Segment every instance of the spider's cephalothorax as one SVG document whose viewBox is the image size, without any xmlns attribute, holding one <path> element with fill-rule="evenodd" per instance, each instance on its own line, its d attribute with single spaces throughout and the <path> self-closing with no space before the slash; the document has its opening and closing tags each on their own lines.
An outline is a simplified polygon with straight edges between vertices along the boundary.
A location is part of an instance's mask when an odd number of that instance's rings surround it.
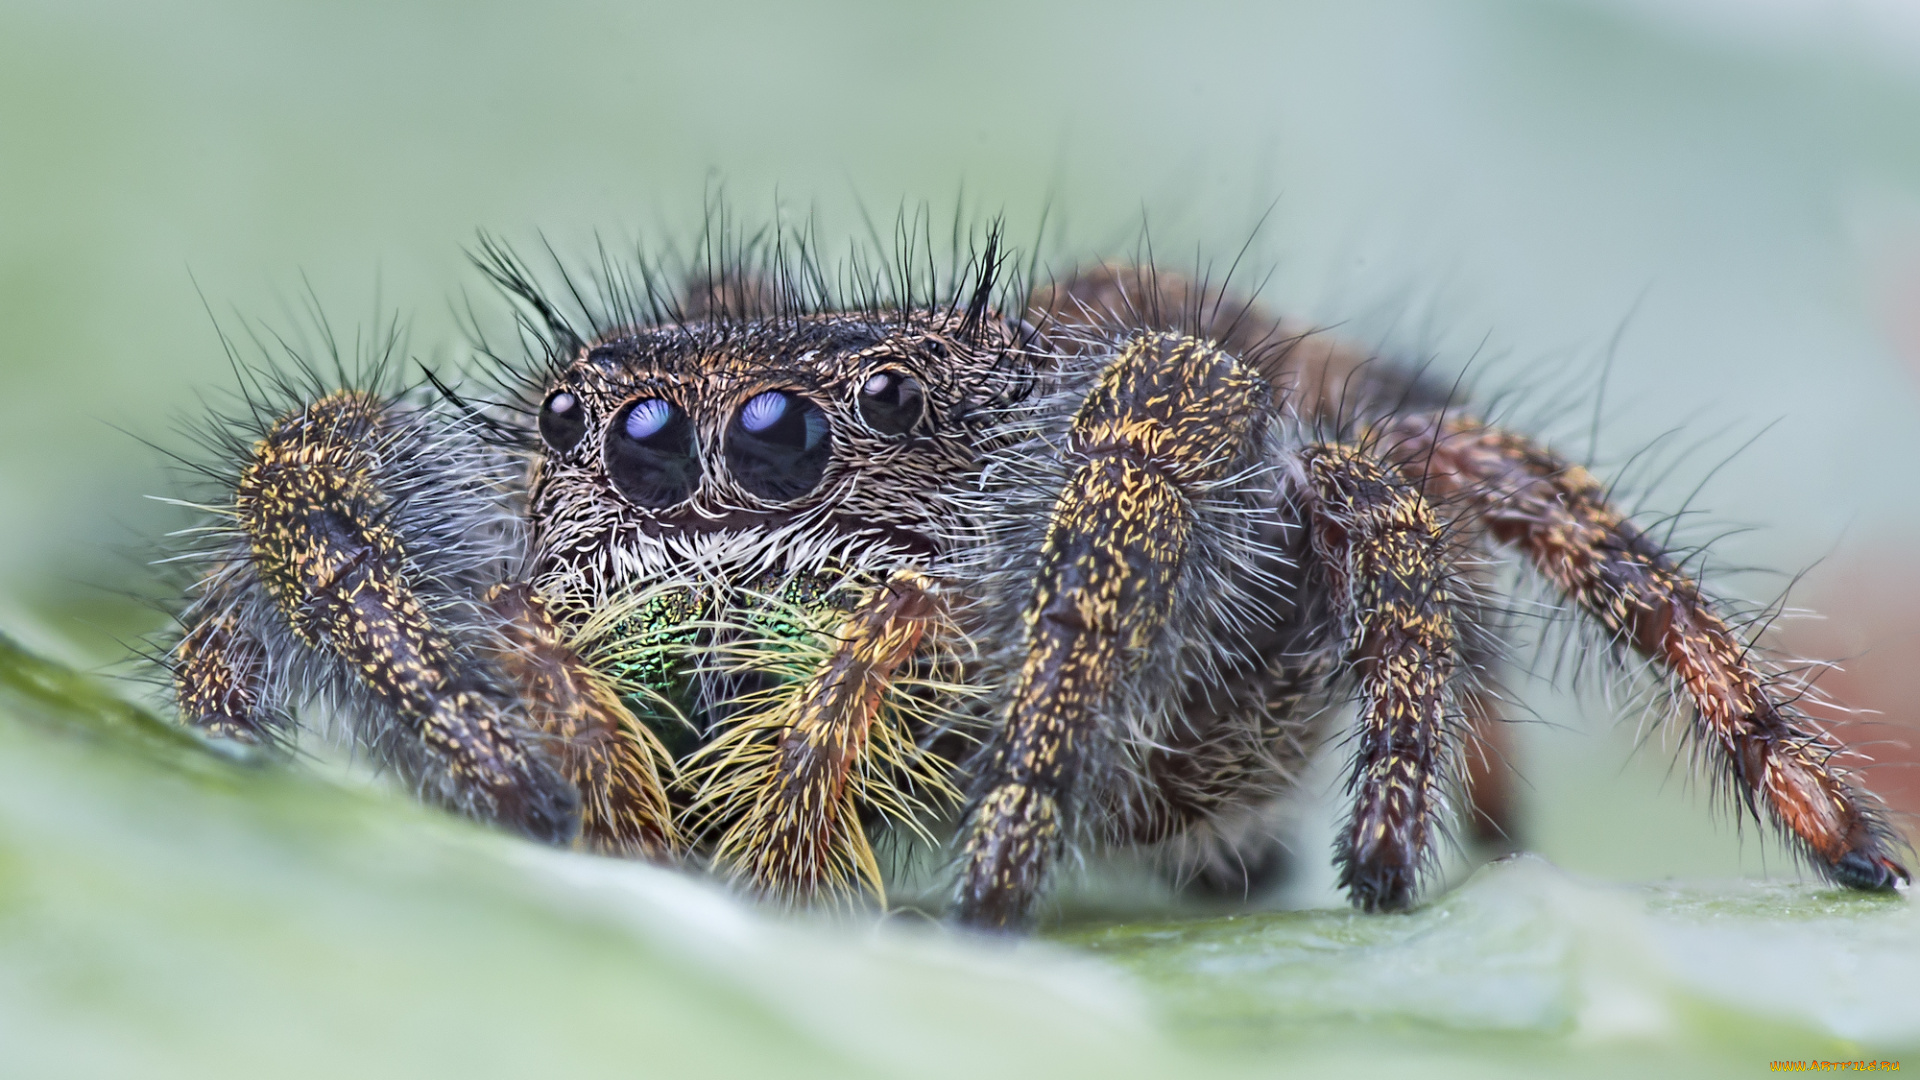
<svg viewBox="0 0 1920 1080">
<path fill-rule="evenodd" d="M 1177 874 L 1243 890 L 1273 858 L 1267 816 L 1353 701 L 1346 817 L 1336 853 L 1344 889 L 1370 911 L 1408 907 L 1464 792 L 1480 825 L 1501 823 L 1499 789 L 1467 750 L 1500 737 L 1488 564 L 1512 551 L 1613 642 L 1669 676 L 1715 771 L 1748 812 L 1772 820 L 1820 874 L 1859 889 L 1905 881 L 1880 804 L 1843 767 L 1848 751 L 1796 707 L 1792 688 L 1663 549 L 1614 508 L 1595 479 L 1528 438 L 1484 424 L 1419 379 L 1207 289 L 1149 271 L 1097 267 L 994 308 L 992 255 L 954 304 L 798 302 L 792 277 L 733 273 L 641 314 L 635 297 L 569 321 L 512 259 L 490 249 L 484 266 L 531 311 L 540 362 L 507 370 L 518 401 L 478 407 L 450 390 L 430 398 L 315 385 L 272 408 L 252 437 L 225 443 L 237 460 L 171 663 L 183 717 L 211 733 L 259 742 L 282 738 L 303 695 L 321 694 L 347 730 L 432 800 L 534 837 L 610 853 L 706 863 L 757 892 L 792 900 L 880 892 L 869 829 L 953 821 L 959 919 L 983 927 L 1023 924 L 1069 845 L 1152 848 Z"/>
<path fill-rule="evenodd" d="M 1003 401 L 1018 394 L 1026 380 L 1008 366 L 1013 342 L 1005 325 L 940 311 L 882 317 L 827 314 L 749 321 L 720 317 L 697 323 L 623 331 L 583 346 L 544 391 L 537 412 L 543 455 L 529 495 L 536 555 L 532 581 L 545 593 L 587 597 L 596 606 L 637 588 L 703 574 L 735 582 L 770 573 L 921 565 L 967 527 L 959 496 L 971 487 Z"/>
</svg>

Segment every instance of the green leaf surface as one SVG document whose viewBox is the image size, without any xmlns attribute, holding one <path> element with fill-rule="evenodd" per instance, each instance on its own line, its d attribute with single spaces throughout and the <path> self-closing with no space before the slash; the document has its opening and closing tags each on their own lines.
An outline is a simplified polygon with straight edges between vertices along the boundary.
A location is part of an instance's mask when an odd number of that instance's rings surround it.
<svg viewBox="0 0 1920 1080">
<path fill-rule="evenodd" d="M 1068 1076 L 1269 1075 L 1335 1068 L 1447 1075 L 1610 1074 L 1626 1068 L 1747 1076 L 1777 1059 L 1895 1059 L 1920 1045 L 1920 915 L 1905 896 L 1859 896 L 1799 883 L 1595 887 L 1532 857 L 1498 863 L 1409 916 L 1366 916 L 1343 910 L 1271 911 L 1215 918 L 1059 926 L 1039 942 L 979 941 L 891 921 L 782 919 L 753 909 L 688 875 L 535 847 L 443 816 L 381 791 L 347 789 L 292 765 L 227 755 L 112 695 L 86 677 L 0 641 L 0 1071 L 9 1076 Z"/>
</svg>

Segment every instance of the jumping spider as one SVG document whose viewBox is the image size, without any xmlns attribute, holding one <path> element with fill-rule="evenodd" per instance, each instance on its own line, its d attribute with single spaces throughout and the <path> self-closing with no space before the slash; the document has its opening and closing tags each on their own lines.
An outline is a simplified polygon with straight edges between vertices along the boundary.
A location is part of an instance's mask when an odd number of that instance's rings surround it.
<svg viewBox="0 0 1920 1080">
<path fill-rule="evenodd" d="M 1795 706 L 1792 690 L 1660 545 L 1613 506 L 1595 478 L 1528 437 L 1483 423 L 1426 378 L 1305 330 L 1221 289 L 1145 269 L 1101 265 L 1029 291 L 1006 286 L 991 242 L 939 302 L 868 288 L 858 304 L 835 303 L 816 264 L 769 260 L 702 277 L 677 291 L 602 284 L 549 294 L 506 249 L 487 243 L 476 261 L 518 304 L 526 356 L 487 355 L 510 400 L 483 403 L 432 378 L 434 392 L 398 393 L 296 370 L 255 371 L 246 414 L 214 443 L 228 464 L 169 665 L 183 720 L 211 735 L 271 745 L 294 736 L 298 704 L 317 694 L 354 740 L 433 802 L 555 845 L 711 867 L 753 891 L 793 902 L 880 893 L 870 829 L 953 825 L 957 919 L 981 928 L 1025 925 L 1069 844 L 1154 849 L 1179 873 L 1240 888 L 1270 853 L 1262 815 L 1296 784 L 1316 747 L 1344 738 L 1350 806 L 1333 856 L 1351 903 L 1370 912 L 1409 908 L 1444 836 L 1476 736 L 1498 728 L 1486 565 L 1514 552 L 1577 614 L 1669 679 L 1711 767 L 1748 813 L 1772 821 L 1821 876 L 1860 890 L 1908 881 L 1881 804 L 1840 765 L 1847 749 Z"/>
</svg>

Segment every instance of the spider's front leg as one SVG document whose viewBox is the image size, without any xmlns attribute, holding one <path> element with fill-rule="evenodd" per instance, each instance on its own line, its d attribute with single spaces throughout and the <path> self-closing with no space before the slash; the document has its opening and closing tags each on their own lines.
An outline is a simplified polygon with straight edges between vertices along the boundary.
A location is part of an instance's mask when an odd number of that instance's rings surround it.
<svg viewBox="0 0 1920 1080">
<path fill-rule="evenodd" d="M 425 410 L 396 404 L 367 393 L 341 390 L 291 412 L 267 426 L 240 470 L 227 516 L 234 541 L 203 584 L 171 662 L 183 719 L 210 732 L 260 741 L 282 725 L 296 694 L 325 688 L 358 736 L 408 776 L 428 799 L 542 840 L 563 843 L 578 827 L 578 795 L 528 738 L 515 691 L 479 655 L 484 621 L 471 617 L 480 604 L 458 568 L 500 562 L 500 552 L 471 549 L 498 539 L 446 529 L 447 500 L 485 501 L 487 477 L 476 481 L 471 438 Z"/>
<path fill-rule="evenodd" d="M 1839 764 L 1847 748 L 1794 705 L 1794 686 L 1782 683 L 1666 550 L 1624 518 L 1592 475 L 1522 437 L 1473 422 L 1420 417 L 1401 420 L 1379 442 L 1425 474 L 1430 491 L 1460 501 L 1492 537 L 1523 552 L 1542 575 L 1622 644 L 1647 657 L 1677 680 L 1693 707 L 1693 736 L 1708 750 L 1750 814 L 1769 816 L 1796 840 L 1807 860 L 1831 881 L 1858 889 L 1888 889 L 1911 878 L 1892 853 L 1901 843 L 1887 822 L 1883 805 Z"/>
<path fill-rule="evenodd" d="M 964 849 L 957 918 L 975 927 L 1002 928 L 1024 924 L 1080 808 L 1077 789 L 1088 762 L 1117 739 L 1134 690 L 1177 683 L 1166 671 L 1145 671 L 1177 606 L 1214 584 L 1200 569 L 1195 537 L 1203 527 L 1201 504 L 1258 460 L 1272 410 L 1272 389 L 1263 378 L 1217 347 L 1192 338 L 1157 334 L 1135 337 L 1105 367 L 1067 426 L 1065 454 L 1070 471 L 1049 510 L 1029 594 L 1021 610 L 1021 654 L 1000 727 L 977 761 L 974 801 L 963 829 Z"/>
</svg>

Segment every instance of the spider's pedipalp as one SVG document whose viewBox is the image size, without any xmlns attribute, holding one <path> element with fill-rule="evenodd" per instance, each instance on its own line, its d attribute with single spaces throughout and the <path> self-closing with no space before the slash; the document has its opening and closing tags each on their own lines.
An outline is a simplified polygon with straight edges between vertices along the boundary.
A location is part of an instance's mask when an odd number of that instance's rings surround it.
<svg viewBox="0 0 1920 1080">
<path fill-rule="evenodd" d="M 1077 784 L 1090 756 L 1110 750 L 1119 732 L 1101 729 L 1120 705 L 1135 705 L 1128 695 L 1162 642 L 1171 615 L 1207 575 L 1191 551 L 1209 489 L 1243 474 L 1264 440 L 1273 391 L 1266 381 L 1226 352 L 1194 338 L 1147 333 L 1129 340 L 1104 367 L 1069 423 L 1065 441 L 1070 472 L 1048 510 L 1029 591 L 1021 608 L 1019 655 L 1001 726 L 977 763 L 974 801 L 966 825 L 958 917 L 976 927 L 998 928 L 1022 925 L 1079 810 Z M 1148 678 L 1164 690 L 1178 689 L 1178 681 L 1162 668 Z"/>
<path fill-rule="evenodd" d="M 912 789 L 917 787 L 946 805 L 955 797 L 939 760 L 920 752 L 900 715 L 915 656 L 944 650 L 938 639 L 951 633 L 941 603 L 924 574 L 901 570 L 870 591 L 853 611 L 838 620 L 830 642 L 807 676 L 762 691 L 742 703 L 746 715 L 695 759 L 698 794 L 694 809 L 728 821 L 714 848 L 714 859 L 756 893 L 790 902 L 860 892 L 884 900 L 880 871 L 861 816 L 869 809 L 912 827 L 929 808 Z M 735 818 L 735 804 L 746 804 Z"/>
<path fill-rule="evenodd" d="M 1693 711 L 1693 735 L 1710 753 L 1748 813 L 1777 822 L 1813 866 L 1828 879 L 1857 889 L 1885 889 L 1911 878 L 1892 853 L 1900 843 L 1886 822 L 1884 807 L 1837 762 L 1847 749 L 1780 691 L 1770 668 L 1725 620 L 1714 603 L 1660 545 L 1625 519 L 1591 475 L 1521 436 L 1470 421 L 1422 416 L 1398 420 L 1382 439 L 1410 468 L 1424 471 L 1429 489 L 1461 502 L 1494 539 L 1519 549 L 1542 575 L 1615 638 L 1676 679 Z"/>
<path fill-rule="evenodd" d="M 1459 634 L 1455 623 L 1448 544 L 1432 506 L 1395 466 L 1348 445 L 1308 446 L 1301 454 L 1300 488 L 1316 561 L 1341 625 L 1343 652 L 1359 682 L 1359 723 L 1347 789 L 1355 805 L 1340 834 L 1336 856 L 1342 889 L 1364 910 L 1401 910 L 1412 904 L 1420 872 L 1430 863 L 1436 830 L 1444 825 L 1446 790 L 1458 765 L 1457 745 L 1463 734 L 1452 685 L 1459 667 Z"/>
<path fill-rule="evenodd" d="M 598 853 L 668 861 L 684 847 L 662 776 L 673 775 L 674 765 L 660 738 L 624 706 L 616 682 L 593 666 L 565 638 L 547 603 L 526 583 L 496 585 L 486 596 L 487 607 L 501 619 L 499 644 L 489 650 L 526 708 L 528 726 L 550 744 L 559 769 L 580 793 L 582 845 Z"/>
</svg>

